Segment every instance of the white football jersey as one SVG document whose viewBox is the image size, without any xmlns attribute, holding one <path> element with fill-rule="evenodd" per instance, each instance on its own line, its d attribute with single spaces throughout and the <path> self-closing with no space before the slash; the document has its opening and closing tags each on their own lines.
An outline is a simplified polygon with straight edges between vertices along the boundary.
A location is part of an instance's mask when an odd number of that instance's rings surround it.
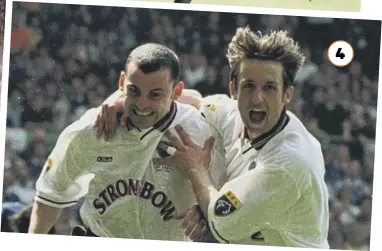
<svg viewBox="0 0 382 251">
<path fill-rule="evenodd" d="M 223 146 L 223 140 L 220 134 L 216 129 L 214 125 L 210 123 L 206 120 L 210 125 L 210 132 L 214 139 L 214 145 L 213 145 L 211 161 L 210 166 L 210 170 L 211 178 L 217 188 L 221 188 L 223 184 L 227 182 L 227 175 L 225 165 L 226 167 L 225 154 L 225 150 Z M 123 93 L 119 88 L 118 90 L 111 94 L 102 104 L 111 104 L 115 102 Z M 183 92 L 187 96 L 191 96 L 198 99 L 202 100 L 201 95 L 196 91 L 192 89 L 184 89 Z M 190 109 L 197 109 L 193 106 L 188 104 L 183 104 L 181 105 Z M 215 102 L 216 100 L 215 96 L 211 96 Z M 207 97 L 206 101 L 210 100 Z M 218 94 L 217 97 L 221 97 Z"/>
<path fill-rule="evenodd" d="M 126 128 L 119 127 L 113 139 L 106 142 L 102 137 L 98 139 L 92 127 L 100 108 L 90 110 L 80 119 L 65 129 L 60 136 L 54 149 L 50 155 L 37 183 L 36 201 L 55 207 L 62 208 L 71 206 L 78 202 L 81 198 L 85 197 L 80 213 L 83 221 L 96 235 L 106 237 L 163 240 L 189 240 L 184 234 L 181 225 L 183 221 L 173 219 L 174 214 L 191 206 L 197 204 L 190 182 L 175 168 L 164 166 L 153 166 L 152 158 L 164 157 L 164 153 L 156 147 L 162 141 L 168 141 L 163 135 L 166 130 L 178 124 L 182 125 L 196 144 L 203 147 L 205 140 L 211 135 L 209 126 L 198 110 L 189 106 L 174 102 L 170 112 L 160 121 L 150 129 L 140 130 L 128 123 Z M 213 162 L 223 170 L 224 164 Z"/>
<path fill-rule="evenodd" d="M 237 105 L 236 101 L 224 95 L 215 95 L 203 99 L 201 110 L 207 119 L 221 135 L 226 153 L 227 173 L 229 181 L 220 189 L 218 195 L 211 200 L 208 211 L 208 221 L 211 232 L 217 240 L 224 243 L 315 248 L 329 248 L 327 239 L 329 222 L 328 193 L 324 180 L 325 166 L 320 144 L 305 128 L 298 118 L 288 111 L 284 111 L 282 116 L 276 126 L 269 132 L 252 142 L 247 138 Z"/>
</svg>

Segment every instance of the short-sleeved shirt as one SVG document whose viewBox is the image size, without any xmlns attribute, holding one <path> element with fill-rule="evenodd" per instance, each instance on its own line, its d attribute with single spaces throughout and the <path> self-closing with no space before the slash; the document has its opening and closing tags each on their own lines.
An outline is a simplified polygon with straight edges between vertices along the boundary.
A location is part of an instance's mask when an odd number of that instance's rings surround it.
<svg viewBox="0 0 382 251">
<path fill-rule="evenodd" d="M 224 243 L 279 246 L 298 247 L 329 248 L 327 239 L 329 220 L 328 193 L 324 178 L 325 170 L 323 157 L 320 144 L 305 128 L 298 118 L 289 111 L 284 110 L 277 124 L 271 131 L 252 141 L 247 138 L 244 126 L 239 113 L 236 101 L 224 95 L 216 95 L 204 98 L 200 110 L 221 136 L 226 154 L 226 163 L 228 181 L 211 201 L 208 210 L 208 223 L 212 233 L 217 240 Z"/>
<path fill-rule="evenodd" d="M 80 212 L 83 221 L 97 236 L 142 239 L 165 240 L 189 240 L 181 227 L 182 221 L 173 219 L 174 214 L 191 206 L 197 204 L 190 181 L 175 168 L 164 166 L 157 166 L 152 163 L 153 158 L 165 157 L 157 146 L 162 141 L 168 142 L 164 135 L 165 131 L 180 124 L 186 129 L 195 143 L 202 147 L 206 139 L 211 135 L 209 125 L 196 108 L 174 102 L 169 113 L 155 125 L 151 128 L 144 130 L 137 129 L 132 124 L 128 123 L 126 128 L 119 127 L 113 139 L 109 141 L 97 137 L 92 127 L 100 108 L 89 110 L 83 117 L 66 128 L 59 137 L 56 145 L 48 159 L 37 183 L 37 192 L 35 200 L 46 205 L 61 208 L 72 206 L 82 198 L 85 198 Z"/>
</svg>

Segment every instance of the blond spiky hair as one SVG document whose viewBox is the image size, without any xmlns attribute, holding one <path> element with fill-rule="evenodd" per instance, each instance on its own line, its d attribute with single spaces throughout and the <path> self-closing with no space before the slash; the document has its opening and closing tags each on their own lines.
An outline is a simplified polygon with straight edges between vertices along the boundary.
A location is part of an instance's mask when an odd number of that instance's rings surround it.
<svg viewBox="0 0 382 251">
<path fill-rule="evenodd" d="M 283 79 L 284 81 L 284 89 L 293 85 L 295 77 L 302 66 L 305 59 L 304 55 L 300 51 L 300 45 L 290 37 L 287 31 L 271 31 L 268 35 L 263 35 L 259 32 L 255 33 L 248 26 L 244 28 L 238 28 L 228 47 L 227 56 L 231 69 L 231 80 L 236 77 L 238 69 L 243 59 L 252 59 L 273 60 L 281 63 L 284 69 Z"/>
</svg>

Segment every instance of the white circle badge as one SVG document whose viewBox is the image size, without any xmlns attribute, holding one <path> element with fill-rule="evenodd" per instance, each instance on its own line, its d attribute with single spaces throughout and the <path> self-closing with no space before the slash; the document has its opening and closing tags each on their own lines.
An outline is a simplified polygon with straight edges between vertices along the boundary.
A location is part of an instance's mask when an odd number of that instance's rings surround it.
<svg viewBox="0 0 382 251">
<path fill-rule="evenodd" d="M 336 41 L 331 44 L 328 50 L 328 57 L 330 61 L 333 65 L 338 67 L 342 67 L 346 66 L 351 63 L 354 57 L 354 51 L 352 46 L 348 42 L 341 40 L 337 41 Z"/>
</svg>

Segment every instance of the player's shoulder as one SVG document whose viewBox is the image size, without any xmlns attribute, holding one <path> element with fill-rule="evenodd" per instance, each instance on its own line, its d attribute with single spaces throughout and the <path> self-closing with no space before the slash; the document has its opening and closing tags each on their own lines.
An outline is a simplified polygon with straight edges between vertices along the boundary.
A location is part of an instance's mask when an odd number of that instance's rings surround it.
<svg viewBox="0 0 382 251">
<path fill-rule="evenodd" d="M 312 174 L 323 176 L 325 171 L 324 162 L 321 146 L 317 139 L 314 138 L 303 125 L 301 121 L 292 113 L 288 112 L 289 120 L 288 125 L 277 135 L 264 146 L 263 153 L 263 157 L 265 161 L 271 163 L 271 166 L 283 169 L 294 177 L 302 182 L 308 180 Z"/>
<path fill-rule="evenodd" d="M 177 111 L 174 119 L 169 128 L 170 129 L 174 128 L 177 125 L 181 125 L 187 132 L 193 140 L 197 141 L 197 143 L 203 142 L 211 133 L 210 126 L 207 121 L 202 115 L 199 110 L 194 107 L 190 105 L 179 103 L 177 101 Z"/>
<path fill-rule="evenodd" d="M 177 107 L 177 111 L 174 120 L 169 128 L 174 127 L 178 124 L 192 126 L 198 125 L 203 126 L 208 126 L 208 123 L 199 110 L 192 106 L 187 104 L 179 103 L 177 101 L 176 105 Z"/>
<path fill-rule="evenodd" d="M 178 103 L 180 102 L 175 102 L 177 111 L 176 112 L 174 120 L 172 124 L 181 123 L 191 123 L 194 121 L 204 121 L 205 123 L 205 120 L 199 110 L 194 107 L 194 106 L 188 104 Z"/>
<path fill-rule="evenodd" d="M 233 111 L 237 110 L 237 101 L 224 94 L 215 94 L 208 96 L 204 97 L 201 101 L 201 109 L 205 110 L 206 112 L 211 111 L 213 112 L 218 111 L 224 111 L 226 112 Z"/>
<path fill-rule="evenodd" d="M 214 95 L 210 95 L 203 97 L 203 98 L 201 102 L 206 104 L 211 103 L 209 104 L 213 103 L 220 104 L 218 103 L 230 102 L 228 101 L 232 100 L 228 95 L 224 94 L 212 94 Z"/>
<path fill-rule="evenodd" d="M 286 111 L 290 121 L 284 130 L 284 134 L 285 140 L 284 139 L 285 146 L 289 146 L 290 149 L 296 150 L 300 152 L 300 156 L 305 156 L 309 158 L 317 154 L 321 155 L 322 151 L 320 142 L 312 135 L 298 118 L 292 112 Z"/>
<path fill-rule="evenodd" d="M 94 138 L 93 142 L 96 138 L 96 134 L 93 128 L 94 123 L 99 112 L 99 108 L 92 108 L 87 111 L 82 117 L 75 121 L 64 129 L 59 136 L 58 141 L 64 144 L 73 143 L 80 145 L 85 145 L 90 146 L 92 145 L 90 141 Z M 89 135 L 93 135 L 93 137 L 89 137 Z"/>
<path fill-rule="evenodd" d="M 208 121 L 215 126 L 219 126 L 225 123 L 229 123 L 233 121 L 238 112 L 237 101 L 223 94 L 217 94 L 215 95 L 207 96 L 201 101 L 199 110 Z"/>
</svg>

